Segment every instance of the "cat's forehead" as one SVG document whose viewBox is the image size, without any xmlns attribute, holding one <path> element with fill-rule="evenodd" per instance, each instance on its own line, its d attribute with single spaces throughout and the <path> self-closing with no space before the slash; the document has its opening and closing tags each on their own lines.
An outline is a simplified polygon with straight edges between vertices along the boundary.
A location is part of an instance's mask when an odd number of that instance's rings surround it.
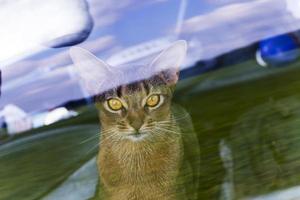
<svg viewBox="0 0 300 200">
<path fill-rule="evenodd" d="M 154 76 L 148 79 L 142 80 L 127 84 L 121 85 L 113 90 L 111 91 L 113 92 L 117 94 L 117 95 L 121 97 L 128 96 L 142 96 L 147 95 L 153 92 L 160 90 L 162 82 L 159 81 L 159 77 L 158 76 Z"/>
<path fill-rule="evenodd" d="M 130 101 L 139 101 L 149 94 L 151 89 L 148 84 L 144 82 L 146 81 L 141 81 L 133 83 L 126 85 L 120 86 L 119 89 L 119 96 L 123 99 Z"/>
<path fill-rule="evenodd" d="M 159 93 L 163 90 L 164 86 L 164 82 L 163 81 L 158 75 L 155 75 L 147 79 L 141 80 L 126 84 L 120 85 L 105 92 L 100 95 L 99 94 L 100 99 L 98 100 L 103 101 L 110 98 L 115 97 L 130 99 L 138 100 L 152 93 Z"/>
</svg>

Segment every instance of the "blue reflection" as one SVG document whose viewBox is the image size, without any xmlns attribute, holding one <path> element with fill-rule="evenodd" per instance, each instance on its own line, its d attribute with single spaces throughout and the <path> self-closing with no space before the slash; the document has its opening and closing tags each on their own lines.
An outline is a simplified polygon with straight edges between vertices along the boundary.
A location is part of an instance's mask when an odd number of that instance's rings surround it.
<svg viewBox="0 0 300 200">
<path fill-rule="evenodd" d="M 284 34 L 286 35 L 282 35 L 267 39 L 260 42 L 259 47 L 260 52 L 262 59 L 268 64 L 266 65 L 276 66 L 284 64 L 290 62 L 294 61 L 298 58 L 300 54 L 299 49 L 300 47 L 299 42 L 295 36 L 296 35 L 290 34 Z"/>
</svg>

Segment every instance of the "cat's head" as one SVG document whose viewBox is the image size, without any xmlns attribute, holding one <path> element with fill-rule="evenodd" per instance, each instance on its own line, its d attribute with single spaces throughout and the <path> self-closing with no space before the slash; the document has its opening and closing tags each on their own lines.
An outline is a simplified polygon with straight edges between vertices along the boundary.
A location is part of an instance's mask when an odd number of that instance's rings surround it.
<svg viewBox="0 0 300 200">
<path fill-rule="evenodd" d="M 133 141 L 140 141 L 149 136 L 166 132 L 171 127 L 170 114 L 170 109 L 173 90 L 178 80 L 179 68 L 183 61 L 186 54 L 187 45 L 185 41 L 177 41 L 157 56 L 150 64 L 142 66 L 136 66 L 132 65 L 115 67 L 110 66 L 87 51 L 78 47 L 71 48 L 70 53 L 72 59 L 75 65 L 76 70 L 84 86 L 91 95 L 96 96 L 96 105 L 100 111 L 101 123 L 103 130 L 103 134 L 111 135 L 123 139 L 129 139 Z M 169 130 L 168 134 L 173 132 Z"/>
</svg>

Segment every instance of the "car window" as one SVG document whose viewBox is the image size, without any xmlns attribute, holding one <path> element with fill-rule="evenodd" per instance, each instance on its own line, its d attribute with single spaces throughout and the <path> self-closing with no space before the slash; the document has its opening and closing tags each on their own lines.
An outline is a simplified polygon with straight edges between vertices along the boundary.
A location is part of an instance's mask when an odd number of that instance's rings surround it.
<svg viewBox="0 0 300 200">
<path fill-rule="evenodd" d="M 33 0 L 11 2 L 0 0 L 0 189 L 0 199 L 208 199 L 253 199 L 271 199 L 290 200 L 300 198 L 298 169 L 299 91 L 300 3 L 296 0 L 205 0 L 201 1 L 185 0 L 156 0 L 148 1 L 126 0 L 122 1 L 64 0 L 41 3 Z"/>
</svg>

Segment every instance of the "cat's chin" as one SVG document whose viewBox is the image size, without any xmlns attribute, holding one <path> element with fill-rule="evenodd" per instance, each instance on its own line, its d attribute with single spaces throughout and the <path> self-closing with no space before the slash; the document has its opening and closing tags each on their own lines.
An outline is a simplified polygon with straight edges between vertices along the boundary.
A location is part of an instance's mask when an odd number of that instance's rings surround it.
<svg viewBox="0 0 300 200">
<path fill-rule="evenodd" d="M 144 133 L 139 133 L 141 134 L 131 134 L 126 136 L 126 139 L 128 139 L 134 142 L 136 142 L 140 141 L 145 140 L 146 137 L 148 137 L 148 134 Z"/>
</svg>

